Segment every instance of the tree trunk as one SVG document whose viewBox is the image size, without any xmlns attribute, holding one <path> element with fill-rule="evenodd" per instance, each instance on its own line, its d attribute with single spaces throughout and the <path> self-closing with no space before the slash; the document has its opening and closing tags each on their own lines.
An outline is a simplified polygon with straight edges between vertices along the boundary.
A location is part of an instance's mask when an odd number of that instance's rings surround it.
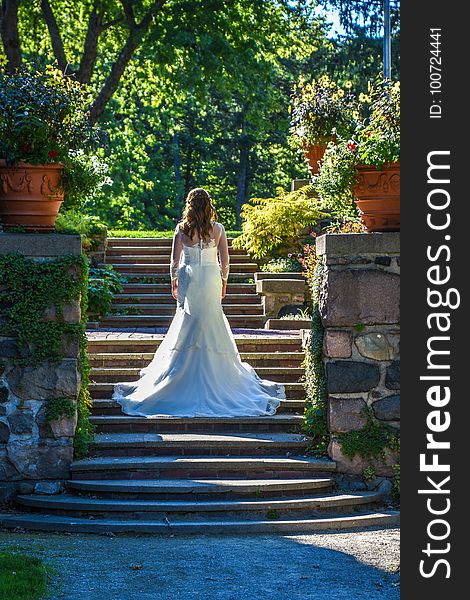
<svg viewBox="0 0 470 600">
<path fill-rule="evenodd" d="M 20 39 L 18 29 L 18 0 L 2 0 L 0 7 L 0 32 L 7 60 L 6 68 L 10 72 L 21 66 L 22 61 Z"/>
<path fill-rule="evenodd" d="M 65 72 L 68 62 L 66 58 L 63 42 L 60 33 L 57 23 L 50 5 L 49 0 L 41 0 L 41 9 L 48 28 L 51 40 L 52 48 L 60 70 Z"/>
<path fill-rule="evenodd" d="M 181 164 L 181 158 L 179 140 L 178 133 L 174 131 L 173 138 L 174 167 L 175 178 L 176 198 L 176 208 L 179 215 L 181 211 L 183 203 L 183 189 L 182 185 Z"/>
<path fill-rule="evenodd" d="M 249 161 L 250 143 L 247 136 L 245 134 L 245 128 L 243 125 L 242 132 L 242 136 L 240 142 L 239 169 L 237 181 L 236 210 L 236 221 L 238 228 L 241 224 L 241 218 L 240 214 L 242 205 L 248 201 L 248 189 L 249 177 L 248 173 Z"/>
</svg>

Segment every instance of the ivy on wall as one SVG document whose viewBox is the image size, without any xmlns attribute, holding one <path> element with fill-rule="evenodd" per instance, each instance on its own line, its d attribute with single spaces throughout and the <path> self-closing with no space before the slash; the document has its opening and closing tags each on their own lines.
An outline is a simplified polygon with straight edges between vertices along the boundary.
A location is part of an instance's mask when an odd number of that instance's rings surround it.
<svg viewBox="0 0 470 600">
<path fill-rule="evenodd" d="M 64 345 L 68 339 L 79 337 L 78 368 L 81 380 L 81 386 L 77 401 L 78 420 L 74 440 L 74 450 L 76 459 L 86 455 L 88 446 L 93 436 L 93 427 L 89 420 L 91 400 L 88 388 L 90 367 L 87 356 L 87 341 L 85 332 L 86 318 L 88 273 L 89 266 L 87 257 L 83 255 L 77 256 L 67 255 L 44 261 L 37 261 L 17 253 L 9 253 L 0 256 L 0 334 L 16 337 L 19 356 L 10 360 L 22 366 L 37 366 L 45 362 L 60 363 L 64 357 Z M 47 421 L 70 415 L 70 399 L 58 398 L 49 400 L 46 405 Z M 79 299 L 81 316 L 79 323 L 68 323 L 64 317 L 64 307 Z M 48 316 L 50 308 L 54 307 L 54 315 Z"/>
<path fill-rule="evenodd" d="M 306 350 L 304 363 L 305 371 L 306 404 L 304 414 L 303 430 L 313 439 L 309 449 L 313 455 L 326 455 L 330 436 L 327 423 L 327 395 L 326 378 L 322 358 L 322 352 L 324 331 L 321 321 L 319 307 L 320 286 L 323 269 L 322 262 L 317 260 L 307 276 L 308 283 L 312 294 L 312 324 L 310 340 Z"/>
</svg>

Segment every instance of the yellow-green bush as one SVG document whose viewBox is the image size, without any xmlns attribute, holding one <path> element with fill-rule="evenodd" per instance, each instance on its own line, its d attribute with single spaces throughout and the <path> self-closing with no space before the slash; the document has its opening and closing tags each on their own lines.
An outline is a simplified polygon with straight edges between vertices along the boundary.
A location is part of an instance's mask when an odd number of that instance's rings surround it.
<svg viewBox="0 0 470 600">
<path fill-rule="evenodd" d="M 299 236 L 304 228 L 315 225 L 324 215 L 319 206 L 319 202 L 313 191 L 312 186 L 308 185 L 290 193 L 278 187 L 276 198 L 252 198 L 249 203 L 243 205 L 241 213 L 242 219 L 242 234 L 237 238 L 233 240 L 233 247 L 246 250 L 250 255 L 257 259 L 261 259 L 270 255 L 274 250 L 278 251 L 284 247 L 288 247 L 293 243 L 298 243 Z"/>
</svg>

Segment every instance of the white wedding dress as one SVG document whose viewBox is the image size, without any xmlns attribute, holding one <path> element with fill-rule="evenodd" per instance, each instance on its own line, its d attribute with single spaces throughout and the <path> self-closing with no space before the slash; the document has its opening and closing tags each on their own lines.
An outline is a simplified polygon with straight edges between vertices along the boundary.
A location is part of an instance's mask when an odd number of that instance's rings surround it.
<svg viewBox="0 0 470 600">
<path fill-rule="evenodd" d="M 281 384 L 261 379 L 250 365 L 241 361 L 233 335 L 221 304 L 222 279 L 227 280 L 229 269 L 229 255 L 226 235 L 222 224 L 213 222 L 211 239 L 205 242 L 199 240 L 195 243 L 177 227 L 173 239 L 170 267 L 171 278 L 178 280 L 177 309 L 167 333 L 149 365 L 139 371 L 139 381 L 115 383 L 112 398 L 120 404 L 124 413 L 131 415 L 145 416 L 228 417 L 274 415 L 285 394 L 285 387 Z"/>
</svg>

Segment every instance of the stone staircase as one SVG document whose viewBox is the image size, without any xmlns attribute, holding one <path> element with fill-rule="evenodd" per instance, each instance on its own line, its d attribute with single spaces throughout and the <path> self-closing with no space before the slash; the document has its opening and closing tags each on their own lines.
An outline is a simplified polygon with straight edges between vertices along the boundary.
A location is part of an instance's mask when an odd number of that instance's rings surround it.
<svg viewBox="0 0 470 600">
<path fill-rule="evenodd" d="M 116 271 L 126 277 L 128 283 L 124 285 L 124 293 L 116 295 L 112 308 L 113 312 L 100 321 L 100 329 L 113 328 L 154 327 L 168 327 L 175 312 L 175 303 L 170 293 L 169 263 L 171 250 L 171 239 L 140 238 L 109 238 L 105 262 L 112 265 Z M 257 266 L 244 251 L 233 249 L 229 239 L 229 248 L 231 267 L 226 297 L 223 301 L 224 310 L 232 327 L 241 328 L 254 328 L 263 327 L 266 320 L 260 298 L 256 293 L 253 279 Z"/>
<path fill-rule="evenodd" d="M 398 513 L 385 509 L 377 492 L 342 492 L 336 489 L 334 478 L 335 463 L 325 458 L 313 458 L 307 454 L 309 440 L 302 432 L 304 393 L 302 361 L 304 357 L 298 332 L 233 329 L 241 358 L 252 365 L 262 377 L 285 383 L 287 397 L 273 417 L 205 418 L 160 417 L 153 419 L 126 416 L 111 398 L 113 382 L 137 379 L 139 369 L 149 363 L 164 333 L 145 333 L 148 324 L 147 317 L 168 323 L 173 310 L 166 274 L 168 270 L 168 240 L 140 240 L 110 239 L 109 259 L 129 277 L 125 292 L 115 297 L 115 306 L 137 304 L 150 310 L 133 316 L 133 331 L 129 332 L 129 315 L 113 316 L 99 330 L 88 332 L 90 362 L 92 366 L 90 391 L 93 399 L 92 419 L 98 431 L 88 458 L 73 462 L 64 493 L 55 495 L 23 494 L 16 499 L 23 512 L 3 515 L 0 522 L 3 527 L 75 532 L 232 533 L 303 533 L 321 530 L 394 525 L 398 520 Z M 232 323 L 263 323 L 263 316 L 258 314 L 260 305 L 252 284 L 231 280 L 224 306 Z M 138 280 L 136 266 L 150 269 L 149 264 L 161 265 L 161 282 L 144 284 Z M 252 274 L 251 265 L 242 253 L 234 253 L 242 266 L 234 276 Z M 155 270 L 143 271 L 155 277 Z M 240 307 L 254 311 L 243 313 Z"/>
</svg>

